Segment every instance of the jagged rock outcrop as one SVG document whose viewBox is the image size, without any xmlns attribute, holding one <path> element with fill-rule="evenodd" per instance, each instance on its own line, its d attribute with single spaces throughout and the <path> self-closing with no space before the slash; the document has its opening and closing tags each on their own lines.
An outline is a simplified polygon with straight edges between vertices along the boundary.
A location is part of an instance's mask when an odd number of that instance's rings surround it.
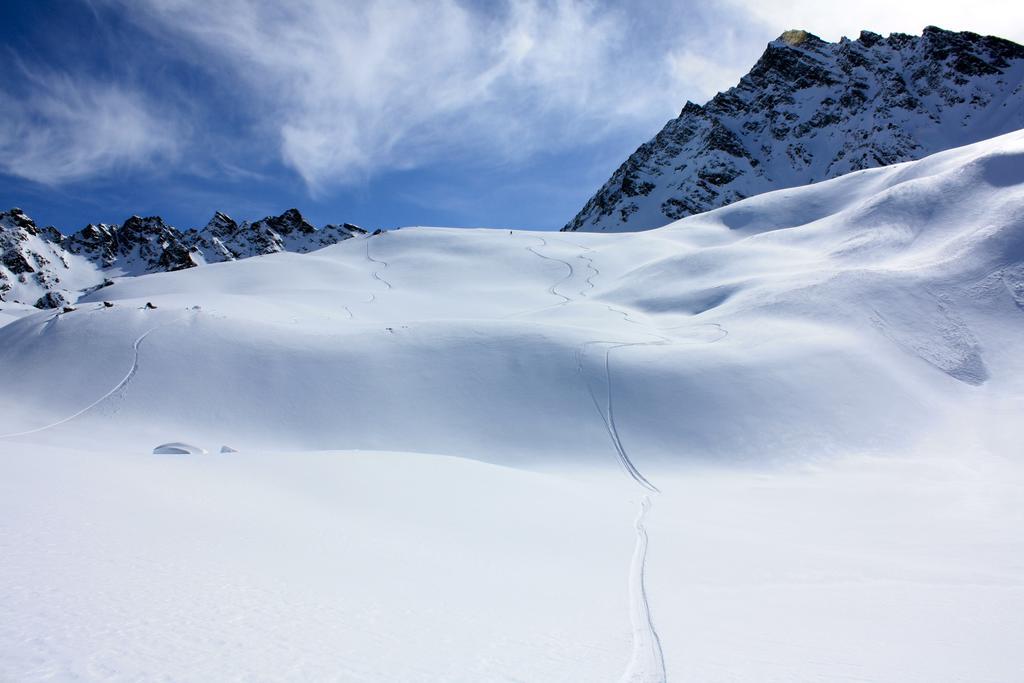
<svg viewBox="0 0 1024 683">
<path fill-rule="evenodd" d="M 122 224 L 90 224 L 67 237 L 53 227 L 39 228 L 21 209 L 0 212 L 0 301 L 13 301 L 43 308 L 57 308 L 76 300 L 82 291 L 93 290 L 110 282 L 109 278 L 180 270 L 206 264 L 286 251 L 306 253 L 367 232 L 352 224 L 328 225 L 318 230 L 295 209 L 251 223 L 239 224 L 219 211 L 204 228 L 181 231 L 167 224 L 159 217 L 130 217 Z"/>
<path fill-rule="evenodd" d="M 122 275 L 138 275 L 146 272 L 179 270 L 197 265 L 181 231 L 168 225 L 159 217 L 147 217 L 131 216 L 122 225 L 91 224 L 63 240 L 63 246 L 72 253 L 82 255 L 107 270 L 116 270 Z"/>
<path fill-rule="evenodd" d="M 277 216 L 269 216 L 252 223 L 245 222 L 239 224 L 225 214 L 217 212 L 204 228 L 194 232 L 186 241 L 203 255 L 207 263 L 225 261 L 284 251 L 305 253 L 367 233 L 362 228 L 346 223 L 341 226 L 329 224 L 318 229 L 308 222 L 297 209 L 292 208 Z"/>
<path fill-rule="evenodd" d="M 37 304 L 59 306 L 74 296 L 72 290 L 77 289 L 79 280 L 74 276 L 72 267 L 76 259 L 61 247 L 63 237 L 59 231 L 52 227 L 39 228 L 24 212 L 17 208 L 0 212 L 0 301 L 15 301 L 31 305 Z"/>
<path fill-rule="evenodd" d="M 233 251 L 230 246 L 240 240 L 239 225 L 231 218 L 218 210 L 202 230 L 192 230 L 188 236 L 190 243 L 196 246 L 204 255 L 207 263 L 235 260 L 239 258 L 239 254 Z"/>
<path fill-rule="evenodd" d="M 310 239 L 310 251 L 355 237 L 365 236 L 369 233 L 364 229 L 356 225 L 349 223 L 344 223 L 340 224 L 328 224 L 321 227 L 316 236 Z"/>
<path fill-rule="evenodd" d="M 651 229 L 692 214 L 710 210 L 759 193 L 829 179 L 852 171 L 917 159 L 942 150 L 975 142 L 1024 127 L 1024 47 L 1008 40 L 966 32 L 957 33 L 928 26 L 921 36 L 895 33 L 887 37 L 865 31 L 856 39 L 830 43 L 804 31 L 788 31 L 769 44 L 764 54 L 737 86 L 715 96 L 703 106 L 687 102 L 679 116 L 626 160 L 563 230 L 622 231 Z"/>
</svg>

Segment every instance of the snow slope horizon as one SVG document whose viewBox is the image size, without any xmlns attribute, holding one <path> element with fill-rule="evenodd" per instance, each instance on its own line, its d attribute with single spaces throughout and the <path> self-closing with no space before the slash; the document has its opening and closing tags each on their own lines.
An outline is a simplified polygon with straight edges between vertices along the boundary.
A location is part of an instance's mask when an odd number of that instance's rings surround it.
<svg viewBox="0 0 1024 683">
<path fill-rule="evenodd" d="M 508 680 L 642 683 L 852 679 L 894 683 L 1012 679 L 1022 668 L 1015 641 L 1024 625 L 1020 532 L 1024 514 L 1024 469 L 1019 459 L 1024 388 L 1017 344 L 1024 326 L 1024 140 L 1023 131 L 921 160 L 757 197 L 646 233 L 543 235 L 491 230 L 413 229 L 347 242 L 305 255 L 287 253 L 123 280 L 82 300 L 71 313 L 33 312 L 0 326 L 0 460 L 0 613 L 0 678 L 16 680 Z M 150 455 L 157 446 L 194 455 Z"/>
<path fill-rule="evenodd" d="M 521 466 L 607 463 L 610 449 L 626 448 L 645 468 L 689 461 L 736 462 L 819 457 L 832 453 L 896 451 L 931 443 L 986 444 L 999 451 L 1013 439 L 991 432 L 995 416 L 1020 407 L 1021 364 L 1010 349 L 1024 326 L 1024 133 L 1017 132 L 913 162 L 854 173 L 828 182 L 762 195 L 643 234 L 542 236 L 507 231 L 409 228 L 365 240 L 351 240 L 307 255 L 281 254 L 129 279 L 85 298 L 74 313 L 34 313 L 0 328 L 0 352 L 12 387 L 0 414 L 0 435 L 96 447 L 119 441 L 141 450 L 172 440 L 258 449 L 361 449 L 444 453 Z"/>
</svg>

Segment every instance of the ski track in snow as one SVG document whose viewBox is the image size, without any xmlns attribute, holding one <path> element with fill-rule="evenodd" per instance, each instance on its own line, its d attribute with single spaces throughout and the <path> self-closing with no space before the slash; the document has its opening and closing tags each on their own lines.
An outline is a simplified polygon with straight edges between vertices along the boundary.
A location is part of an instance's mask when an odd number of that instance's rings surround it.
<svg viewBox="0 0 1024 683">
<path fill-rule="evenodd" d="M 583 379 L 595 408 L 603 421 L 621 466 L 634 482 L 649 492 L 642 499 L 640 512 L 635 522 L 636 542 L 630 572 L 630 606 L 633 631 L 633 648 L 630 660 L 619 683 L 666 683 L 667 676 L 661 643 L 652 618 L 645 582 L 648 537 L 644 522 L 646 515 L 653 505 L 651 496 L 661 492 L 635 465 L 623 443 L 615 421 L 614 404 L 614 390 L 611 355 L 616 349 L 644 346 L 670 346 L 684 342 L 660 334 L 645 324 L 632 318 L 629 312 L 606 304 L 608 311 L 622 316 L 624 321 L 644 328 L 645 333 L 657 339 L 644 342 L 627 342 L 604 340 L 592 340 L 581 345 L 576 352 L 577 371 Z M 605 383 L 604 406 L 584 372 L 587 349 L 600 345 L 605 346 L 603 359 Z M 588 297 L 588 291 L 597 288 L 592 279 L 601 273 L 586 252 L 594 251 L 586 246 L 562 241 L 581 250 L 580 259 L 585 261 L 591 273 L 584 279 L 585 287 L 579 291 L 579 297 Z M 569 275 L 551 286 L 548 291 L 567 300 L 550 308 L 572 303 L 569 298 L 557 291 L 557 287 L 571 278 L 574 272 L 571 264 L 542 254 L 532 247 L 528 247 L 529 251 L 545 259 L 559 261 L 569 268 Z M 715 343 L 728 336 L 728 331 L 718 323 L 706 323 L 718 330 L 720 336 L 695 343 Z M 667 329 L 693 328 L 692 323 Z"/>
<path fill-rule="evenodd" d="M 586 261 L 586 266 L 592 273 L 585 277 L 584 282 L 587 288 L 579 290 L 579 296 L 584 297 L 589 296 L 588 291 L 597 288 L 592 278 L 600 275 L 600 270 L 594 264 L 593 258 L 582 253 L 576 257 L 582 260 Z M 561 240 L 556 240 L 562 243 L 579 249 L 587 253 L 595 251 L 592 248 L 582 245 Z"/>
<path fill-rule="evenodd" d="M 645 517 L 652 505 L 650 497 L 646 494 L 641 502 L 641 508 L 635 523 L 637 538 L 630 570 L 630 589 L 631 621 L 633 628 L 633 650 L 631 659 L 624 674 L 619 683 L 665 683 L 667 677 L 662 646 L 651 616 L 645 583 L 646 561 L 648 538 L 644 522 Z"/>
<path fill-rule="evenodd" d="M 575 271 L 570 262 L 543 254 L 538 251 L 531 245 L 525 247 L 526 250 L 543 259 L 564 265 L 569 271 L 567 275 L 550 286 L 547 290 L 550 294 L 561 299 L 558 303 L 537 309 L 532 309 L 525 311 L 518 312 L 503 316 L 501 319 L 507 319 L 530 315 L 564 306 L 572 302 L 572 299 L 558 291 L 557 288 L 564 283 L 572 279 L 574 275 Z M 538 246 L 547 246 L 547 240 L 541 237 L 533 237 L 530 239 L 538 239 L 542 243 Z"/>
<path fill-rule="evenodd" d="M 557 305 L 563 305 L 571 303 L 572 299 L 557 290 L 558 286 L 566 282 L 572 278 L 574 274 L 573 266 L 569 262 L 553 257 L 548 256 L 539 252 L 532 246 L 527 246 L 526 249 L 532 253 L 544 259 L 565 265 L 569 272 L 565 277 L 551 285 L 547 291 L 554 296 L 562 298 L 564 301 Z M 535 237 L 541 242 L 541 246 L 547 246 L 547 241 L 541 237 Z"/>
<path fill-rule="evenodd" d="M 633 647 L 630 661 L 620 683 L 666 683 L 666 672 L 660 640 L 654 625 L 644 583 L 648 537 L 642 520 L 652 505 L 649 494 L 642 499 L 640 514 L 635 523 L 636 541 L 630 572 L 630 607 L 633 636 Z M 620 438 L 614 417 L 613 385 L 610 359 L 611 351 L 617 348 L 646 345 L 664 345 L 672 343 L 670 339 L 647 331 L 659 340 L 648 342 L 615 342 L 595 340 L 581 344 L 576 353 L 577 371 L 583 378 L 591 398 L 605 425 L 619 460 L 626 472 L 637 484 L 654 495 L 660 490 L 644 476 L 631 460 Z M 598 344 L 607 345 L 604 355 L 604 372 L 606 380 L 605 405 L 603 409 L 595 391 L 582 371 L 587 347 Z M 565 300 L 552 308 L 572 303 L 572 299 L 557 291 L 557 287 L 572 278 L 575 271 L 570 263 L 542 254 L 531 246 L 527 250 L 542 258 L 564 264 L 569 269 L 569 274 L 549 287 L 548 292 Z M 593 273 L 584 280 L 591 290 L 596 287 L 590 278 L 601 272 L 593 266 L 592 259 L 581 254 L 580 258 L 588 261 L 588 266 Z M 608 306 L 609 311 L 619 312 L 630 322 L 641 324 L 630 319 L 628 314 Z M 538 238 L 544 247 L 548 243 L 542 238 Z M 582 289 L 579 296 L 588 296 Z M 572 244 L 582 250 L 588 248 Z"/>
<path fill-rule="evenodd" d="M 587 261 L 587 268 L 592 272 L 584 280 L 588 290 L 592 290 L 596 288 L 596 286 L 592 279 L 600 274 L 600 270 L 595 266 L 592 258 L 582 254 L 578 258 Z M 589 296 L 588 291 L 582 290 L 580 292 L 580 296 L 585 297 Z M 587 251 L 593 251 L 588 248 Z"/>
<path fill-rule="evenodd" d="M 159 324 L 146 331 L 133 342 L 133 357 L 131 366 L 128 372 L 113 388 L 90 404 L 73 414 L 54 422 L 34 429 L 0 435 L 0 439 L 11 438 L 33 434 L 48 430 L 66 423 L 88 412 L 116 394 L 128 385 L 137 372 L 139 363 L 139 348 L 142 343 L 151 333 L 160 328 L 172 325 L 184 319 L 187 314 L 168 322 Z M 58 316 L 55 316 L 46 322 L 48 324 Z"/>
<path fill-rule="evenodd" d="M 617 348 L 648 345 L 664 345 L 666 341 L 642 342 L 621 342 L 593 340 L 583 344 L 577 351 L 577 371 L 583 378 L 591 399 L 605 426 L 620 463 L 630 477 L 638 484 L 654 494 L 660 490 L 645 478 L 630 458 L 620 438 L 614 418 L 613 386 L 610 359 L 611 351 Z M 607 345 L 603 360 L 606 388 L 603 407 L 593 387 L 583 373 L 584 362 L 587 348 L 596 345 Z"/>
<path fill-rule="evenodd" d="M 369 261 L 376 264 L 381 265 L 385 268 L 390 268 L 389 263 L 374 258 L 370 253 L 370 245 L 368 237 L 365 244 L 366 250 L 366 256 Z M 381 276 L 379 271 L 374 270 L 372 273 L 373 278 L 383 283 L 389 290 L 393 289 L 393 285 L 386 279 Z"/>
</svg>

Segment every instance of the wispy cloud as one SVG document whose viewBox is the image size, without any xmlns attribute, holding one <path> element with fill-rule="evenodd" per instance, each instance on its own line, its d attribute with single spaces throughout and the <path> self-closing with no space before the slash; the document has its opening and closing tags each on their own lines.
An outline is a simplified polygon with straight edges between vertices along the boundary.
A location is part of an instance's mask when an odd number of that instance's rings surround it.
<svg viewBox="0 0 1024 683">
<path fill-rule="evenodd" d="M 6 105 L 0 135 L 0 171 L 51 185 L 169 161 L 172 176 L 204 182 L 279 181 L 305 187 L 320 199 L 388 172 L 425 167 L 498 168 L 599 146 L 623 155 L 652 134 L 689 99 L 699 102 L 732 85 L 748 70 L 769 40 L 788 28 L 806 28 L 832 40 L 865 29 L 918 32 L 928 23 L 1024 38 L 1024 15 L 999 0 L 907 2 L 868 0 L 836 7 L 811 0 L 649 0 L 638 4 L 607 0 L 288 0 L 79 0 L 91 9 L 97 31 L 76 48 L 87 57 L 82 64 L 59 60 L 64 50 L 30 54 L 0 89 Z"/>
<path fill-rule="evenodd" d="M 50 185 L 99 175 L 118 169 L 136 168 L 174 159 L 183 138 L 179 125 L 163 118 L 140 93 L 121 84 L 104 82 L 60 72 L 21 67 L 26 86 L 25 92 L 16 94 L 0 89 L 0 97 L 4 102 L 4 124 L 0 128 L 0 169 L 7 174 Z"/>
<path fill-rule="evenodd" d="M 903 0 L 896 2 L 889 0 L 860 0 L 840 6 L 813 0 L 725 0 L 722 7 L 746 13 L 749 19 L 757 21 L 777 32 L 787 29 L 798 28 L 813 32 L 826 39 L 837 40 L 843 36 L 856 37 L 862 28 L 885 34 L 899 31 L 918 35 L 926 25 L 936 25 L 947 29 L 997 35 L 1018 41 L 1024 41 L 1024 13 L 1018 3 L 1004 0 Z"/>
<path fill-rule="evenodd" d="M 227 72 L 246 105 L 258 110 L 265 129 L 274 136 L 281 157 L 314 190 L 362 179 L 381 169 L 393 170 L 475 155 L 514 160 L 542 150 L 584 143 L 619 129 L 669 117 L 679 104 L 677 81 L 669 66 L 636 43 L 626 11 L 570 0 L 522 0 L 501 5 L 485 3 L 486 9 L 449 0 L 391 0 L 363 3 L 341 3 L 330 0 L 294 0 L 286 4 L 270 0 L 112 0 L 156 37 L 182 42 L 197 53 L 196 62 Z"/>
</svg>

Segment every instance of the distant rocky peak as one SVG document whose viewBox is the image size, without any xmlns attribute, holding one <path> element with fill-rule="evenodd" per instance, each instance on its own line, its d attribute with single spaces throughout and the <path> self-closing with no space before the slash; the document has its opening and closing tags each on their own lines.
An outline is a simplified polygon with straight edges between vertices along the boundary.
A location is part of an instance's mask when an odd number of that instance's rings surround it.
<svg viewBox="0 0 1024 683">
<path fill-rule="evenodd" d="M 311 234 L 317 230 L 304 218 L 299 210 L 295 208 L 290 208 L 278 216 L 268 216 L 253 224 L 261 228 L 268 228 L 281 235 L 286 236 L 296 232 L 304 234 Z"/>
<path fill-rule="evenodd" d="M 76 234 L 88 236 L 94 238 L 108 237 L 114 235 L 118 227 L 116 224 L 105 224 L 103 223 L 97 224 L 89 223 Z"/>
<path fill-rule="evenodd" d="M 6 211 L 0 211 L 0 229 L 15 230 L 21 230 L 31 234 L 37 234 L 38 229 L 33 220 L 24 212 L 19 208 L 14 207 Z"/>
<path fill-rule="evenodd" d="M 861 30 L 857 40 L 865 46 L 870 48 L 883 39 L 882 35 L 866 30 Z"/>
<path fill-rule="evenodd" d="M 787 31 L 769 45 L 751 70 L 743 79 L 740 86 L 757 87 L 763 79 L 767 81 L 763 85 L 773 84 L 792 90 L 797 90 L 817 86 L 828 86 L 836 84 L 836 78 L 821 58 L 821 54 L 830 45 L 818 37 L 805 31 Z"/>
<path fill-rule="evenodd" d="M 202 265 L 282 252 L 305 253 L 358 236 L 366 235 L 366 231 L 352 224 L 328 225 L 318 231 L 296 208 L 253 222 L 238 223 L 225 213 L 217 211 L 204 228 L 181 231 L 157 216 L 131 216 L 121 224 L 91 223 L 67 237 L 52 227 L 40 228 L 19 208 L 0 212 L 0 300 L 13 300 L 45 307 L 54 307 L 74 300 L 79 295 L 65 284 L 69 281 L 86 283 L 87 288 L 100 285 L 112 277 L 181 270 Z"/>
<path fill-rule="evenodd" d="M 361 234 L 365 235 L 368 231 L 360 227 L 360 226 L 349 223 L 343 223 L 341 227 L 345 230 L 353 234 Z M 331 226 L 324 226 L 327 227 L 337 227 L 333 225 Z"/>
<path fill-rule="evenodd" d="M 236 234 L 239 230 L 239 226 L 237 222 L 229 216 L 217 210 L 213 216 L 204 228 L 199 231 L 202 234 L 206 234 L 222 238 L 228 236 Z"/>
<path fill-rule="evenodd" d="M 795 29 L 793 30 L 788 30 L 782 33 L 777 40 L 791 46 L 803 46 L 821 44 L 826 43 L 817 36 L 804 30 Z"/>
<path fill-rule="evenodd" d="M 60 247 L 61 235 L 54 227 L 39 228 L 29 216 L 17 207 L 6 211 L 0 211 L 0 301 L 15 301 L 28 304 L 37 302 L 40 296 L 50 291 L 55 293 L 51 300 L 56 300 L 62 287 L 61 277 L 68 271 L 69 265 L 66 252 Z"/>
<path fill-rule="evenodd" d="M 344 223 L 340 225 L 334 224 L 327 224 L 317 231 L 318 243 L 324 246 L 357 236 L 364 236 L 368 234 L 366 230 L 356 225 L 348 223 Z"/>
<path fill-rule="evenodd" d="M 134 215 L 124 221 L 119 230 L 121 237 L 129 239 L 134 238 L 164 237 L 173 236 L 180 237 L 180 233 L 177 229 L 167 225 L 160 216 L 141 217 Z"/>
<path fill-rule="evenodd" d="M 886 37 L 864 30 L 857 39 L 830 43 L 802 29 L 787 31 L 769 43 L 760 58 L 736 86 L 719 93 L 703 105 L 686 102 L 679 115 L 625 161 L 564 229 L 592 231 L 624 231 L 656 228 L 686 216 L 714 209 L 759 193 L 821 181 L 858 170 L 917 159 L 936 152 L 986 139 L 1024 127 L 1024 47 L 1002 38 L 928 27 L 918 36 L 894 32 Z"/>
</svg>

